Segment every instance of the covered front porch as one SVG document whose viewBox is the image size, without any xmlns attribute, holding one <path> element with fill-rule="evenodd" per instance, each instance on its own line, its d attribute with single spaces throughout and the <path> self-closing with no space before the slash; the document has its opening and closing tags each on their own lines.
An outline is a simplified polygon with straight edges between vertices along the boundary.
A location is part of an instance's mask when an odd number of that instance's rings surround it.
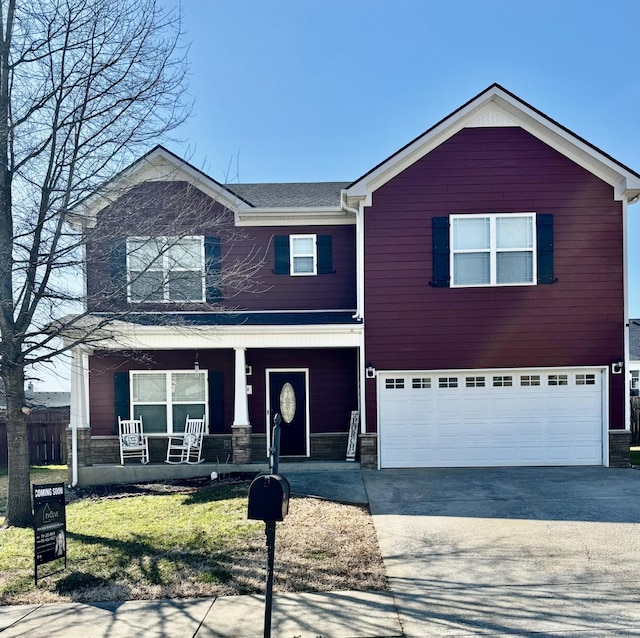
<svg viewBox="0 0 640 638">
<path fill-rule="evenodd" d="M 91 349 L 79 347 L 74 350 L 69 458 L 75 484 L 116 480 L 106 468 L 115 467 L 126 483 L 143 468 L 130 469 L 136 462 L 119 465 L 118 418 L 143 418 L 144 432 L 148 433 L 151 479 L 209 475 L 220 466 L 232 465 L 236 468 L 248 464 L 266 462 L 273 416 L 282 411 L 281 390 L 286 384 L 294 408 L 281 441 L 281 455 L 295 460 L 336 461 L 346 458 L 350 413 L 359 410 L 362 378 L 361 323 L 345 313 L 309 313 L 293 319 L 301 323 L 291 324 L 292 317 L 273 314 L 259 324 L 257 316 L 243 316 L 241 325 L 206 325 L 201 315 L 196 324 L 178 330 L 172 325 L 123 324 L 116 340 L 112 338 Z M 186 414 L 194 418 L 205 418 L 206 426 L 202 456 L 205 462 L 194 468 L 178 466 L 176 470 L 164 463 L 168 435 L 183 431 Z M 92 478 L 103 474 L 105 479 Z"/>
</svg>

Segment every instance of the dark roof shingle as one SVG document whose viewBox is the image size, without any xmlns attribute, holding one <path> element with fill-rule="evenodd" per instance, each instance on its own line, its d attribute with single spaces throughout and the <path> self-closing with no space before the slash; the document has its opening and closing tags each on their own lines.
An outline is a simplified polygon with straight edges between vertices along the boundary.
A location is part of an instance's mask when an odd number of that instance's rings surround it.
<svg viewBox="0 0 640 638">
<path fill-rule="evenodd" d="M 340 191 L 347 186 L 349 182 L 319 182 L 315 183 L 274 183 L 252 184 L 232 184 L 224 187 L 256 207 L 272 208 L 283 207 L 327 207 L 340 205 Z"/>
</svg>

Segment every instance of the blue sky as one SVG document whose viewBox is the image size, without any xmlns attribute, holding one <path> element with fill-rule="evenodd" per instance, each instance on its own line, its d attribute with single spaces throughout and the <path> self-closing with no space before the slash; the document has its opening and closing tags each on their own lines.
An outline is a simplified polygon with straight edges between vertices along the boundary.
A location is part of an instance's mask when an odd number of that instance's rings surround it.
<svg viewBox="0 0 640 638">
<path fill-rule="evenodd" d="M 238 182 L 353 181 L 495 81 L 634 170 L 640 172 L 640 9 L 640 0 L 445 0 L 183 0 L 184 25 L 190 48 L 190 93 L 195 102 L 193 117 L 174 134 L 184 140 L 167 146 L 219 181 Z M 630 207 L 631 275 L 630 314 L 640 318 L 640 203 Z"/>
<path fill-rule="evenodd" d="M 640 0 L 537 0 L 533 1 L 495 0 L 183 0 L 185 35 L 191 43 L 191 94 L 195 101 L 193 117 L 176 133 L 186 141 L 168 146 L 218 180 L 247 182 L 348 181 L 357 178 L 495 81 L 635 171 L 640 172 L 640 39 L 636 27 L 640 22 Z M 634 280 L 630 296 L 630 316 L 640 317 L 640 203 L 630 207 L 630 271 Z"/>
</svg>

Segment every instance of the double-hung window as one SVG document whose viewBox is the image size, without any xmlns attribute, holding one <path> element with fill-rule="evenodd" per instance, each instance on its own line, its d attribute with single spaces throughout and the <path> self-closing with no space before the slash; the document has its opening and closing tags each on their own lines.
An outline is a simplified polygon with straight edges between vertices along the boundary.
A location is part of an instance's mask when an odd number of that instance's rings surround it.
<svg viewBox="0 0 640 638">
<path fill-rule="evenodd" d="M 536 226 L 535 213 L 483 214 L 452 215 L 450 231 L 452 287 L 483 286 L 530 285 L 536 284 Z"/>
<path fill-rule="evenodd" d="M 291 275 L 313 275 L 317 274 L 317 264 L 316 235 L 290 235 Z"/>
<path fill-rule="evenodd" d="M 139 302 L 165 303 L 172 302 L 205 302 L 205 259 L 204 236 L 190 236 L 181 238 L 161 237 L 131 237 L 127 239 L 127 260 L 128 292 L 129 302 Z"/>
<path fill-rule="evenodd" d="M 203 371 L 130 371 L 130 380 L 132 411 L 134 418 L 142 417 L 144 431 L 151 433 L 171 433 L 183 431 L 187 415 L 191 418 L 207 418 L 207 373 Z"/>
</svg>

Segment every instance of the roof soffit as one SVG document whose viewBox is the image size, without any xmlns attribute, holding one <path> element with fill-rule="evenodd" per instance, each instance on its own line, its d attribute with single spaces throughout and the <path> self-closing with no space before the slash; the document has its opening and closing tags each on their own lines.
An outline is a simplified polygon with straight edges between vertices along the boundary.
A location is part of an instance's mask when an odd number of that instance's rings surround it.
<svg viewBox="0 0 640 638">
<path fill-rule="evenodd" d="M 640 191 L 640 176 L 622 165 L 577 136 L 498 86 L 494 85 L 414 140 L 344 190 L 350 206 L 356 206 L 359 201 L 371 206 L 373 192 L 414 163 L 464 128 L 512 126 L 520 127 L 612 186 L 616 198 L 632 200 Z"/>
</svg>

